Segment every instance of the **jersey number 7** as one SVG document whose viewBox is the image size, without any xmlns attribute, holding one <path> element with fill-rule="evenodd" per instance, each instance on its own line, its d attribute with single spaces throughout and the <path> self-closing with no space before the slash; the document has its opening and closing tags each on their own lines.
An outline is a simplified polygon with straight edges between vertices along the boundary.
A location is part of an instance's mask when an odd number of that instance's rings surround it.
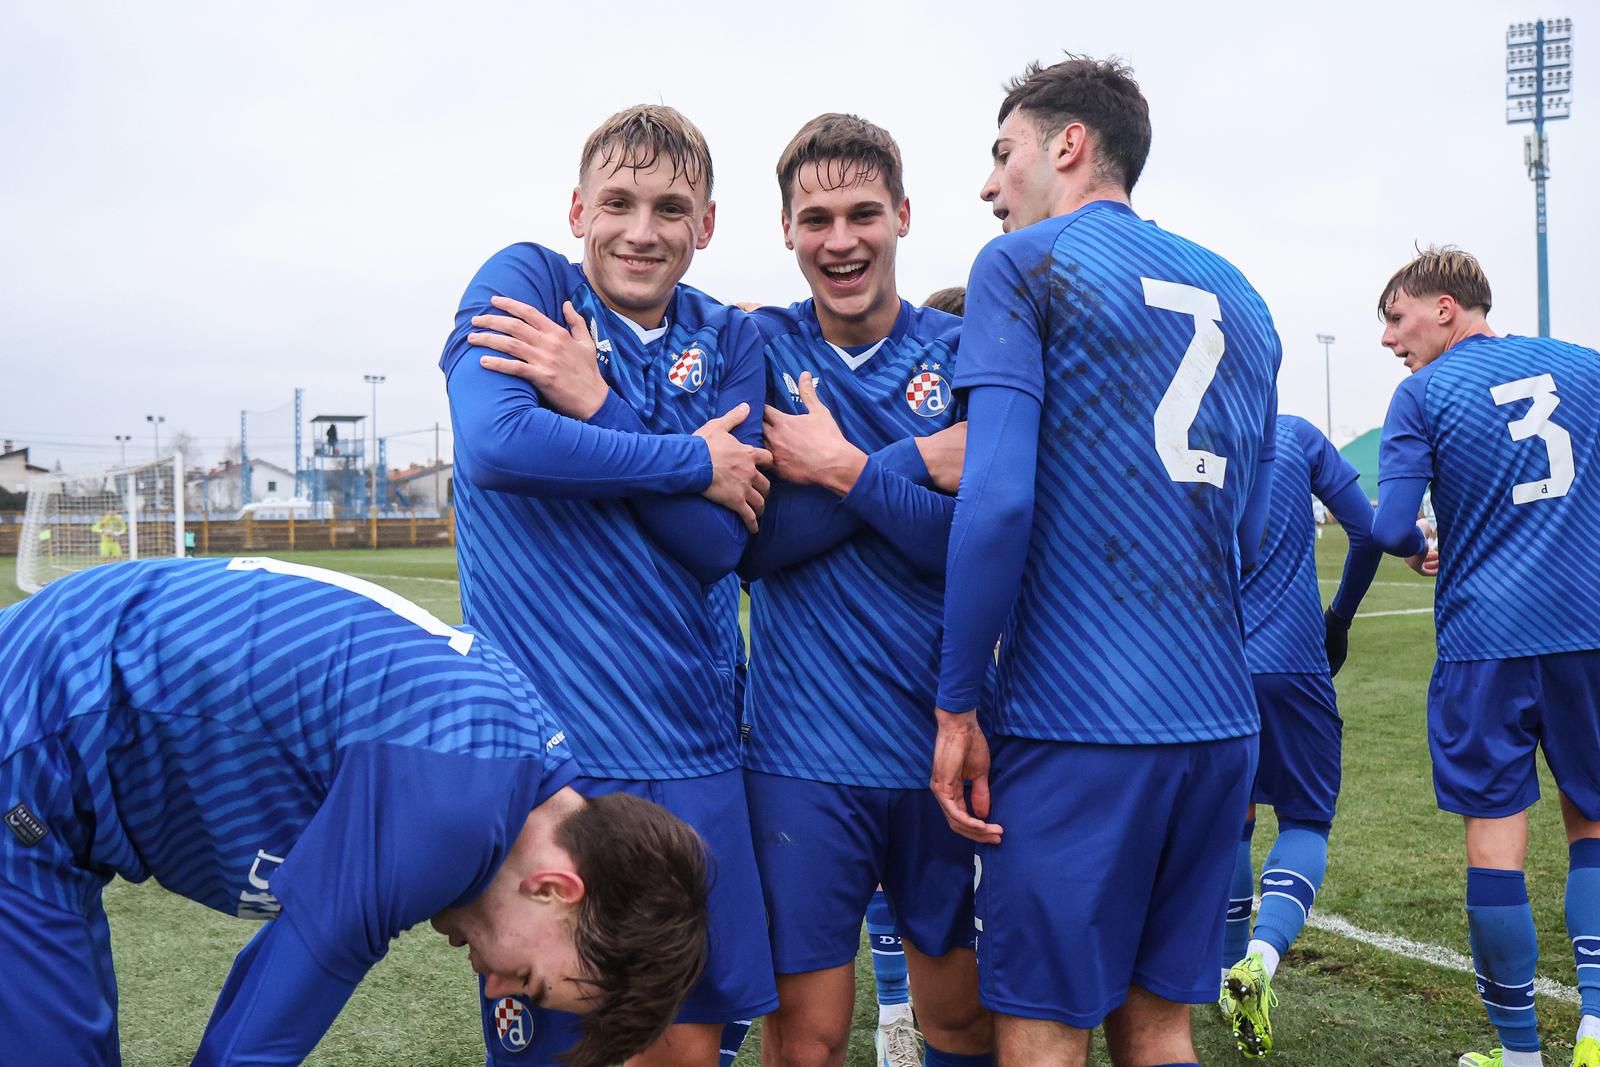
<svg viewBox="0 0 1600 1067">
<path fill-rule="evenodd" d="M 1175 482 L 1201 482 L 1223 487 L 1228 458 L 1190 447 L 1188 437 L 1205 393 L 1213 381 L 1226 344 L 1220 327 L 1221 313 L 1217 295 L 1193 286 L 1141 277 L 1146 306 L 1191 315 L 1194 334 L 1172 380 L 1157 405 L 1153 419 L 1156 450 L 1170 479 Z"/>
</svg>

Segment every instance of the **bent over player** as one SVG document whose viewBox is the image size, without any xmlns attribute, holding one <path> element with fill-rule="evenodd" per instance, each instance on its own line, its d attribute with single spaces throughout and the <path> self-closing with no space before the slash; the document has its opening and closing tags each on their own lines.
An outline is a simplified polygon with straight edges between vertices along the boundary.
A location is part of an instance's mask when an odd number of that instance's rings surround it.
<svg viewBox="0 0 1600 1067">
<path fill-rule="evenodd" d="M 1089 1031 L 1103 1021 L 1114 1063 L 1134 1065 L 1194 1063 L 1187 1004 L 1215 1002 L 1225 901 L 1239 824 L 1253 776 L 1258 723 L 1242 641 L 1238 588 L 1241 553 L 1255 553 L 1268 494 L 1280 346 L 1265 304 L 1239 271 L 1219 256 L 1136 216 L 1128 200 L 1151 144 L 1147 104 L 1125 67 L 1076 57 L 1016 79 L 1000 110 L 993 171 L 981 191 L 1008 232 L 986 246 L 971 270 L 956 387 L 968 391 L 968 440 L 949 547 L 933 786 L 952 825 L 977 841 L 980 993 L 995 1015 L 999 1060 L 1008 1067 L 1078 1067 L 1088 1058 Z M 979 727 L 977 711 L 986 671 L 1002 628 L 995 709 Z"/>
<path fill-rule="evenodd" d="M 1539 797 L 1534 750 L 1541 746 L 1557 785 L 1569 844 L 1566 920 L 1575 951 L 1583 1012 L 1572 1063 L 1600 1066 L 1600 769 L 1600 561 L 1572 547 L 1589 542 L 1600 515 L 1600 353 L 1553 339 L 1496 335 L 1487 323 L 1492 291 L 1475 257 L 1453 248 L 1430 248 L 1394 274 L 1379 297 L 1384 343 L 1412 373 L 1396 390 L 1385 421 L 1380 452 L 1380 498 L 1373 534 L 1383 548 L 1423 570 L 1427 563 L 1426 539 L 1414 522 L 1429 483 L 1440 545 L 1435 605 L 1438 655 L 1426 702 L 1434 781 L 1439 808 L 1465 816 L 1467 865 L 1466 908 L 1478 988 L 1504 1049 L 1462 1056 L 1462 1067 L 1535 1067 L 1543 1062 L 1533 1003 L 1537 941 L 1522 867 L 1528 840 L 1527 810 Z"/>
<path fill-rule="evenodd" d="M 492 256 L 468 286 L 441 359 L 456 431 L 458 547 L 464 617 L 492 637 L 569 720 L 580 794 L 630 792 L 654 799 L 698 829 L 712 856 L 712 957 L 676 1028 L 644 1060 L 655 1067 L 716 1067 L 723 1023 L 765 1013 L 777 1005 L 741 773 L 733 702 L 739 651 L 737 581 L 732 575 L 760 509 L 767 479 L 756 469 L 764 382 L 760 336 L 753 322 L 679 281 L 713 232 L 712 159 L 701 132 L 671 107 L 639 106 L 610 117 L 584 144 L 567 225 L 584 242 L 581 265 L 536 244 L 516 244 Z M 497 1063 L 550 1063 L 570 1039 L 574 1020 L 540 1016 L 524 1043 L 502 1039 L 486 1000 L 484 1024 L 490 1059 Z"/>
<path fill-rule="evenodd" d="M 0 969 L 12 994 L 0 998 L 0 1027 L 8 1063 L 118 1064 L 117 997 L 101 890 L 114 874 L 136 883 L 154 876 L 166 888 L 230 915 L 269 920 L 235 959 L 194 1059 L 199 1064 L 296 1064 L 308 1055 L 365 974 L 400 932 L 426 919 L 468 953 L 490 990 L 589 1013 L 574 1063 L 603 1067 L 642 1049 L 663 1031 L 700 972 L 705 958 L 705 857 L 697 836 L 661 808 L 626 797 L 586 802 L 568 787 L 575 774 L 567 740 L 524 677 L 488 642 L 377 586 L 334 572 L 267 559 L 119 563 L 63 579 L 0 615 L 0 806 Z"/>
<path fill-rule="evenodd" d="M 1373 508 L 1358 483 L 1359 473 L 1318 429 L 1298 416 L 1279 415 L 1267 532 L 1255 567 L 1243 575 L 1241 586 L 1246 654 L 1261 722 L 1258 770 L 1236 857 L 1221 964 L 1224 986 L 1220 1000 L 1241 1049 L 1251 1056 L 1265 1054 L 1273 1045 L 1270 1011 L 1277 1001 L 1270 984 L 1281 957 L 1302 929 L 1322 882 L 1341 777 L 1341 723 L 1332 680 L 1346 658 L 1349 626 L 1382 558 L 1371 537 Z M 1323 611 L 1317 576 L 1312 493 L 1330 509 L 1350 538 L 1344 573 L 1330 607 Z M 1258 803 L 1273 807 L 1279 828 L 1260 877 L 1261 904 L 1252 937 L 1253 871 L 1251 845 Z"/>
</svg>

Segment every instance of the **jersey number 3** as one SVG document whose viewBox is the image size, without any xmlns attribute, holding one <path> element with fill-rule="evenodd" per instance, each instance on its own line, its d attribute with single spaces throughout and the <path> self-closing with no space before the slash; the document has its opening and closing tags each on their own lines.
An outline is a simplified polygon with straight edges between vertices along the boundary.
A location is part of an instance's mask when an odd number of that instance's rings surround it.
<svg viewBox="0 0 1600 1067">
<path fill-rule="evenodd" d="M 1146 306 L 1192 316 L 1194 334 L 1172 380 L 1157 405 L 1153 420 L 1156 451 L 1170 479 L 1175 482 L 1200 482 L 1223 487 L 1228 458 L 1189 446 L 1189 432 L 1198 414 L 1203 396 L 1213 381 L 1226 344 L 1220 327 L 1221 313 L 1217 295 L 1189 285 L 1141 277 Z"/>
<path fill-rule="evenodd" d="M 1545 442 L 1550 472 L 1549 478 L 1515 485 L 1511 493 L 1514 504 L 1558 498 L 1568 493 L 1574 479 L 1575 467 L 1570 435 L 1566 429 L 1550 421 L 1551 415 L 1560 402 L 1552 375 L 1547 373 L 1502 384 L 1491 389 L 1491 397 L 1497 406 L 1528 399 L 1533 401 L 1525 415 L 1507 424 L 1512 441 L 1520 441 L 1533 437 L 1542 438 Z"/>
</svg>

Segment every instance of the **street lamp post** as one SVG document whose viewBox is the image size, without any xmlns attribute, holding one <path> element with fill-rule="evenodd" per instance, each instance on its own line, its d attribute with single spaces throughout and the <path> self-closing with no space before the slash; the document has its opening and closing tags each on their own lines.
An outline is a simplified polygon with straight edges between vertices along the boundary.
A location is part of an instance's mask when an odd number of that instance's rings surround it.
<svg viewBox="0 0 1600 1067">
<path fill-rule="evenodd" d="M 1525 166 L 1536 187 L 1536 234 L 1538 294 L 1538 332 L 1540 337 L 1549 337 L 1549 311 L 1546 182 L 1550 175 L 1548 142 L 1544 130 L 1544 122 L 1570 118 L 1572 78 L 1572 18 L 1556 18 L 1510 24 L 1506 34 L 1506 124 L 1532 124 L 1533 132 L 1525 137 Z"/>
<path fill-rule="evenodd" d="M 1331 413 L 1331 360 L 1330 349 L 1335 340 L 1335 336 L 1328 334 L 1316 334 L 1317 341 L 1324 346 L 1325 366 L 1326 426 L 1328 438 L 1331 442 L 1333 436 L 1333 429 Z"/>
<path fill-rule="evenodd" d="M 118 442 L 120 449 L 120 458 L 119 465 L 126 466 L 126 452 L 127 442 L 132 439 L 132 435 L 115 434 L 113 439 Z"/>
<path fill-rule="evenodd" d="M 160 458 L 159 438 L 160 428 L 160 424 L 165 422 L 165 415 L 146 415 L 146 421 L 152 425 L 154 436 L 154 446 L 155 450 L 154 455 L 156 459 Z"/>
<path fill-rule="evenodd" d="M 379 503 L 377 496 L 378 481 L 376 464 L 377 460 L 377 387 L 386 381 L 386 375 L 365 374 L 362 380 L 372 386 L 372 451 L 369 456 L 370 482 L 371 487 L 369 498 L 372 507 L 376 509 Z"/>
</svg>

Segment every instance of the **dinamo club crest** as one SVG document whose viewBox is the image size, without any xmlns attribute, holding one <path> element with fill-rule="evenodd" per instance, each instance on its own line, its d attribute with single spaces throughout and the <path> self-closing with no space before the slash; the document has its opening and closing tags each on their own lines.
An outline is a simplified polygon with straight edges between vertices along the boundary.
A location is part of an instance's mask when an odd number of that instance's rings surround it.
<svg viewBox="0 0 1600 1067">
<path fill-rule="evenodd" d="M 699 346 L 692 346 L 680 354 L 668 372 L 668 381 L 686 392 L 697 392 L 704 382 L 705 369 L 704 365 L 705 353 Z"/>
<path fill-rule="evenodd" d="M 943 413 L 948 409 L 951 398 L 950 386 L 941 375 L 931 370 L 924 370 L 913 376 L 907 384 L 905 394 L 906 401 L 914 413 L 924 417 L 934 417 Z"/>
<path fill-rule="evenodd" d="M 529 1009 L 516 997 L 508 996 L 496 1001 L 494 1008 L 494 1017 L 497 1034 L 500 1041 L 507 1050 L 514 1052 L 524 1049 L 531 1040 L 532 1021 Z"/>
</svg>

